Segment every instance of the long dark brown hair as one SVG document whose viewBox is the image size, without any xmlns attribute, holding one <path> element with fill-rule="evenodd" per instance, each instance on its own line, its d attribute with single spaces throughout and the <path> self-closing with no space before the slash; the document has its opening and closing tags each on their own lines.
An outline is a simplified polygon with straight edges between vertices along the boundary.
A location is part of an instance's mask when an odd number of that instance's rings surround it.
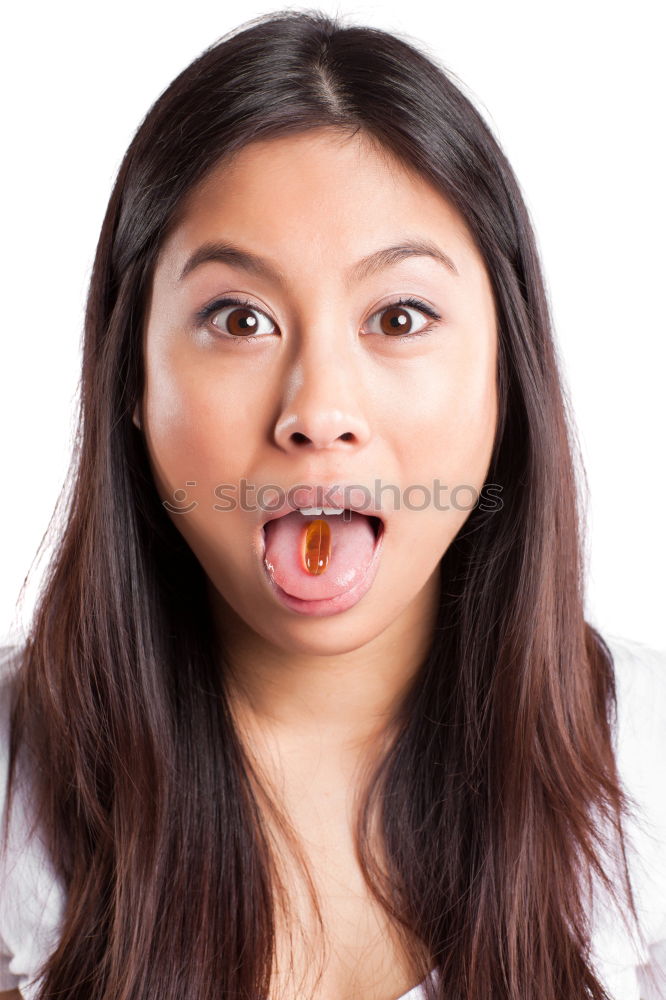
<svg viewBox="0 0 666 1000">
<path fill-rule="evenodd" d="M 441 601 L 431 645 L 400 710 L 400 728 L 370 783 L 357 831 L 365 876 L 393 922 L 423 944 L 423 953 L 440 971 L 439 1000 L 604 1000 L 607 996 L 590 959 L 589 887 L 593 878 L 616 894 L 604 860 L 609 833 L 618 842 L 626 907 L 636 917 L 624 847 L 623 818 L 632 804 L 619 781 L 611 739 L 616 707 L 612 653 L 584 616 L 583 545 L 584 499 L 575 470 L 578 447 L 552 336 L 550 315 L 533 229 L 516 178 L 495 136 L 451 74 L 415 44 L 379 29 L 346 24 L 317 10 L 287 10 L 252 19 L 211 46 L 171 83 L 143 119 L 122 161 L 101 230 L 87 298 L 78 433 L 67 485 L 60 497 L 57 541 L 22 651 L 11 714 L 10 792 L 24 747 L 32 769 L 31 795 L 48 849 L 68 893 L 59 943 L 45 967 L 42 996 L 79 1000 L 196 1000 L 269 997 L 275 940 L 276 876 L 243 746 L 227 701 L 204 571 L 159 501 L 142 436 L 131 420 L 143 387 L 142 327 L 156 257 L 187 195 L 212 167 L 253 141 L 327 126 L 342 135 L 363 134 L 416 170 L 460 211 L 477 243 L 492 283 L 498 320 L 499 423 L 487 481 L 503 485 L 501 513 L 474 508 L 441 560 Z M 377 806 L 387 865 L 380 867 L 366 845 L 371 798 Z"/>
</svg>

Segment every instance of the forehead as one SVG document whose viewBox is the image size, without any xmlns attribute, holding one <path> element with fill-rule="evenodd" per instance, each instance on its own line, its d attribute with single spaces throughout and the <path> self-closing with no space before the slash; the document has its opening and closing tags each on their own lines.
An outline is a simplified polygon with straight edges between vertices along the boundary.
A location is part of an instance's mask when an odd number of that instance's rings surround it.
<svg viewBox="0 0 666 1000">
<path fill-rule="evenodd" d="M 194 249 L 203 243 L 225 237 L 253 248 L 257 253 L 279 261 L 282 270 L 303 266 L 304 259 L 331 266 L 346 264 L 378 246 L 408 236 L 432 239 L 462 262 L 467 260 L 468 266 L 481 266 L 481 259 L 464 219 L 446 197 L 420 174 L 362 132 L 351 135 L 324 128 L 252 142 L 216 164 L 185 198 L 159 258 L 174 275 Z"/>
</svg>

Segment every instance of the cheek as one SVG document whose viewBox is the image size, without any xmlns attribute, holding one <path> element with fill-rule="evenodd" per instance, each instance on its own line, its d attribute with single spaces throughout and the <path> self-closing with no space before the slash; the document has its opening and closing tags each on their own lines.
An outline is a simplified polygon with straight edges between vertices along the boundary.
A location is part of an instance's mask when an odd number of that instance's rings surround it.
<svg viewBox="0 0 666 1000">
<path fill-rule="evenodd" d="M 418 583 L 431 574 L 477 503 L 484 484 L 491 457 L 497 416 L 497 400 L 493 360 L 490 356 L 484 364 L 469 358 L 457 365 L 435 366 L 427 385 L 422 382 L 420 394 L 414 394 L 412 415 L 404 420 L 405 434 L 402 441 L 403 496 L 404 512 L 400 522 L 400 543 L 409 554 L 407 575 Z"/>
<path fill-rule="evenodd" d="M 201 365 L 174 363 L 153 363 L 147 380 L 144 407 L 144 430 L 151 468 L 158 494 L 176 528 L 183 536 L 209 576 L 220 573 L 220 556 L 231 581 L 241 571 L 247 556 L 242 527 L 245 516 L 238 506 L 229 511 L 217 487 L 236 482 L 247 473 L 248 459 L 252 449 L 252 420 L 257 421 L 256 406 L 246 393 L 234 390 L 233 381 L 203 370 Z"/>
<path fill-rule="evenodd" d="M 443 462 L 452 480 L 476 486 L 479 491 L 483 484 L 490 461 L 497 419 L 497 396 L 494 368 L 486 371 L 474 371 L 469 378 L 463 378 L 452 389 L 446 401 L 443 428 L 442 452 Z"/>
<path fill-rule="evenodd" d="M 200 365 L 188 365 L 175 360 L 171 363 L 164 362 L 153 366 L 146 388 L 145 411 L 147 425 L 146 434 L 151 459 L 157 476 L 173 490 L 184 485 L 186 481 L 196 481 L 202 494 L 206 490 L 210 496 L 214 486 L 242 473 L 243 462 L 247 460 L 249 441 L 256 416 L 256 407 L 247 392 L 247 383 L 244 392 L 234 380 L 215 375 Z"/>
<path fill-rule="evenodd" d="M 458 483 L 470 484 L 481 490 L 490 461 L 497 418 L 497 400 L 494 350 L 484 350 L 477 340 L 477 351 L 463 350 L 448 353 L 432 365 L 425 380 L 405 398 L 409 403 L 403 411 L 402 456 L 404 469 L 411 481 L 432 486 L 432 479 L 437 478 L 451 489 Z"/>
</svg>

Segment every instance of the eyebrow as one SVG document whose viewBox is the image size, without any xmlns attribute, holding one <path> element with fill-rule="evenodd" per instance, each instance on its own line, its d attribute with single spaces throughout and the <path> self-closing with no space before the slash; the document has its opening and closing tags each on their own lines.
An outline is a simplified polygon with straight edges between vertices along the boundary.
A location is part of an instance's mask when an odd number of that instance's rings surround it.
<svg viewBox="0 0 666 1000">
<path fill-rule="evenodd" d="M 397 244 L 379 249 L 358 260 L 347 272 L 346 279 L 347 286 L 364 279 L 376 272 L 410 257 L 427 257 L 439 262 L 452 274 L 459 276 L 459 272 L 452 258 L 434 243 L 426 239 L 406 239 Z M 178 279 L 180 282 L 196 268 L 208 262 L 221 262 L 283 285 L 287 283 L 284 273 L 256 254 L 227 241 L 210 241 L 203 244 L 189 256 Z"/>
</svg>

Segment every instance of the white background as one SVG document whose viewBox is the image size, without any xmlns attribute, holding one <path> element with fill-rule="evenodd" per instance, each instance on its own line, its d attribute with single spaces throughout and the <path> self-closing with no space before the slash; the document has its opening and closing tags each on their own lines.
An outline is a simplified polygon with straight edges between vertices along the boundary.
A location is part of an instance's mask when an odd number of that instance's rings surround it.
<svg viewBox="0 0 666 1000">
<path fill-rule="evenodd" d="M 661 3 L 561 2 L 550 4 L 513 0 L 413 2 L 320 4 L 320 9 L 398 33 L 422 47 L 456 74 L 499 138 L 519 178 L 537 233 L 567 386 L 573 402 L 590 492 L 587 537 L 587 618 L 602 629 L 666 649 L 664 496 L 665 238 L 663 129 L 664 69 Z M 5 18 L 0 62 L 5 150 L 0 163 L 3 199 L 1 252 L 3 276 L 0 405 L 2 409 L 0 633 L 5 636 L 15 624 L 17 595 L 46 529 L 67 469 L 79 372 L 84 299 L 99 230 L 117 168 L 141 118 L 173 77 L 215 39 L 249 18 L 279 9 L 247 2 L 229 5 L 201 0 L 177 3 L 116 0 L 113 5 L 61 3 L 14 4 Z M 23 625 L 34 598 L 34 585 L 26 597 Z"/>
</svg>

